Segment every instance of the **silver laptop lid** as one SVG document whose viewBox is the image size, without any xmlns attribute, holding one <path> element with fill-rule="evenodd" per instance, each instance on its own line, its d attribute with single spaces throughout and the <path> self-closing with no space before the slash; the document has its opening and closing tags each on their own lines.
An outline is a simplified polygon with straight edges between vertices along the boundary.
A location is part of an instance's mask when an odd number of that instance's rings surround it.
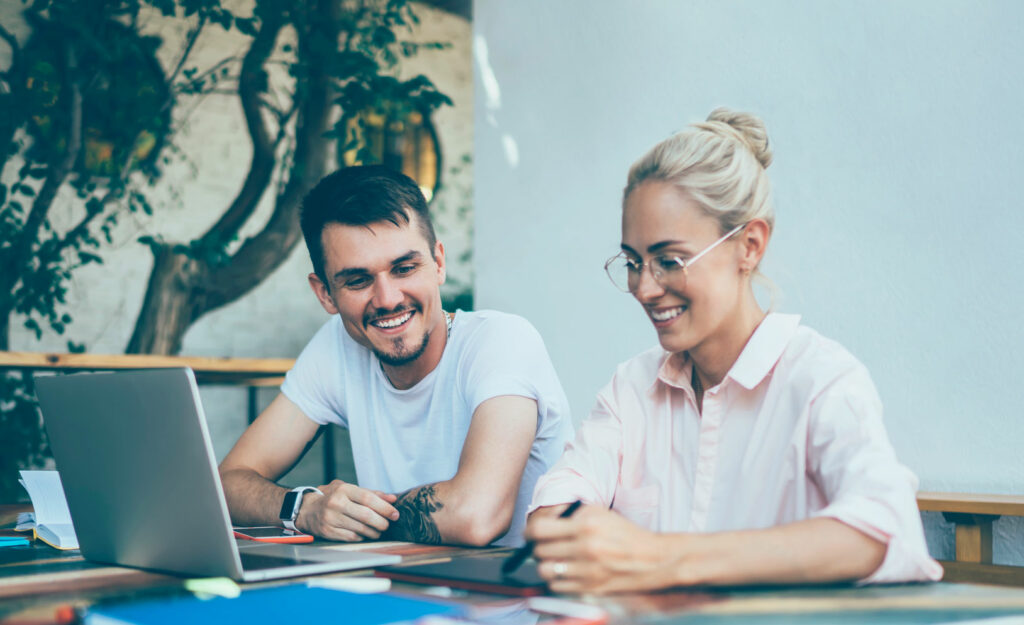
<svg viewBox="0 0 1024 625">
<path fill-rule="evenodd" d="M 194 376 L 190 369 L 177 368 L 77 374 L 58 376 L 36 376 L 35 383 L 42 414 L 83 555 L 90 560 L 193 575 L 241 577 L 241 565 Z"/>
</svg>

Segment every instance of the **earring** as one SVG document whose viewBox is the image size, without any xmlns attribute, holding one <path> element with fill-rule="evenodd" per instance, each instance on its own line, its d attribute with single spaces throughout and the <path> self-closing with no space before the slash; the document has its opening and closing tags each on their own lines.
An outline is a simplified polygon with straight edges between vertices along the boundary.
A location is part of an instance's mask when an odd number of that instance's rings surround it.
<svg viewBox="0 0 1024 625">
<path fill-rule="evenodd" d="M 751 269 L 748 267 L 743 267 L 742 269 L 741 267 L 741 272 L 744 277 L 749 277 L 751 273 Z"/>
</svg>

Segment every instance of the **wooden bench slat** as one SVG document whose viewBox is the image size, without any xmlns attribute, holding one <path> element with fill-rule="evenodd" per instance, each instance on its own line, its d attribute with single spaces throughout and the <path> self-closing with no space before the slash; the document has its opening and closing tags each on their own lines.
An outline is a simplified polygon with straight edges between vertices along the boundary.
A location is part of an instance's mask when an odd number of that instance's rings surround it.
<svg viewBox="0 0 1024 625">
<path fill-rule="evenodd" d="M 1002 495 L 938 492 L 920 492 L 917 496 L 918 506 L 921 511 L 957 512 L 962 513 L 1016 516 L 1024 516 L 1024 495 Z"/>
<path fill-rule="evenodd" d="M 1014 586 L 1024 586 L 1024 567 L 952 561 L 939 561 L 945 572 L 942 581 L 947 582 L 1003 585 Z"/>
<path fill-rule="evenodd" d="M 294 364 L 294 359 L 280 358 L 228 358 L 193 356 L 175 356 L 132 354 L 76 354 L 21 352 L 0 352 L 0 368 L 43 371 L 96 370 L 109 370 L 172 367 L 191 367 L 201 380 L 249 383 L 259 378 L 274 378 L 277 382 Z"/>
</svg>

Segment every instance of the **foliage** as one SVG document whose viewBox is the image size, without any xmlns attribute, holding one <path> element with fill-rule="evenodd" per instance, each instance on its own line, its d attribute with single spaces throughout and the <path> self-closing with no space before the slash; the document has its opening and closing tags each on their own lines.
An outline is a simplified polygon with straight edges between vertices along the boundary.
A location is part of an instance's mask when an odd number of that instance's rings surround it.
<svg viewBox="0 0 1024 625">
<path fill-rule="evenodd" d="M 470 224 L 469 238 L 472 239 L 472 218 L 471 191 L 463 181 L 454 185 L 442 183 L 447 190 L 431 207 L 431 212 L 434 216 L 439 235 L 443 238 L 447 233 L 439 216 L 454 213 L 455 221 Z M 472 286 L 472 274 L 459 278 L 449 271 L 448 279 L 442 289 L 443 304 L 446 310 L 472 310 L 474 306 Z M 472 156 L 464 153 L 457 162 L 449 167 L 446 179 L 455 181 L 466 180 L 460 175 L 472 166 Z M 472 249 L 468 248 L 455 258 L 449 257 L 449 264 L 455 262 L 471 267 Z"/>
<path fill-rule="evenodd" d="M 23 380 L 21 372 L 0 376 L 0 502 L 7 503 L 25 499 L 27 495 L 17 482 L 19 469 L 41 465 L 49 456 L 49 452 L 34 399 L 27 380 Z"/>
<path fill-rule="evenodd" d="M 297 213 L 300 199 L 323 172 L 333 137 L 352 142 L 340 124 L 331 129 L 328 121 L 374 108 L 396 107 L 428 113 L 450 101 L 424 75 L 401 81 L 397 74 L 399 62 L 425 48 L 443 48 L 446 44 L 405 42 L 400 36 L 419 21 L 406 0 L 255 0 L 250 14 L 211 0 L 26 0 L 25 15 L 33 35 L 23 44 L 1 23 L 0 38 L 11 50 L 10 65 L 0 73 L 0 350 L 8 349 L 11 322 L 20 322 L 39 338 L 47 328 L 62 335 L 73 321 L 66 308 L 69 283 L 78 267 L 103 263 L 102 248 L 114 241 L 117 224 L 129 214 L 143 220 L 162 208 L 150 193 L 171 158 L 183 157 L 175 142 L 197 100 L 213 92 L 237 96 L 255 152 L 243 186 L 212 228 L 188 242 L 165 241 L 158 232 L 138 239 L 154 253 L 153 275 L 127 352 L 175 353 L 188 326 L 202 315 L 247 293 L 283 261 L 299 239 Z M 27 467 L 45 458 L 45 443 L 21 376 L 10 374 L 0 380 L 0 459 Z M 193 59 L 199 40 L 228 32 L 247 41 L 245 52 L 201 67 Z M 239 233 L 267 193 L 275 199 L 273 216 L 258 234 L 239 242 Z M 146 22 L 158 15 L 179 20 L 188 28 L 179 42 L 144 33 Z M 168 68 L 156 62 L 155 52 L 164 45 L 178 52 Z M 56 218 L 53 208 L 59 192 L 63 206 L 71 203 L 71 218 Z M 0 502 L 11 473 L 0 465 Z M 81 351 L 84 347 L 68 340 L 68 351 Z"/>
</svg>

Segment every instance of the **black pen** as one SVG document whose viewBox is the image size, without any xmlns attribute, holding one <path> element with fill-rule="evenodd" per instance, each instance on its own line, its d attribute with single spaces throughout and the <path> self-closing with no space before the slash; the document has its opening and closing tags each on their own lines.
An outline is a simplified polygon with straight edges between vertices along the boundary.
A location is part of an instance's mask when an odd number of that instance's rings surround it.
<svg viewBox="0 0 1024 625">
<path fill-rule="evenodd" d="M 528 541 L 504 561 L 501 571 L 503 575 L 509 575 L 519 568 L 532 553 L 534 546 L 533 541 Z M 559 518 L 567 518 L 576 512 L 578 508 L 582 505 L 582 501 L 576 500 L 570 504 L 559 516 Z"/>
</svg>

